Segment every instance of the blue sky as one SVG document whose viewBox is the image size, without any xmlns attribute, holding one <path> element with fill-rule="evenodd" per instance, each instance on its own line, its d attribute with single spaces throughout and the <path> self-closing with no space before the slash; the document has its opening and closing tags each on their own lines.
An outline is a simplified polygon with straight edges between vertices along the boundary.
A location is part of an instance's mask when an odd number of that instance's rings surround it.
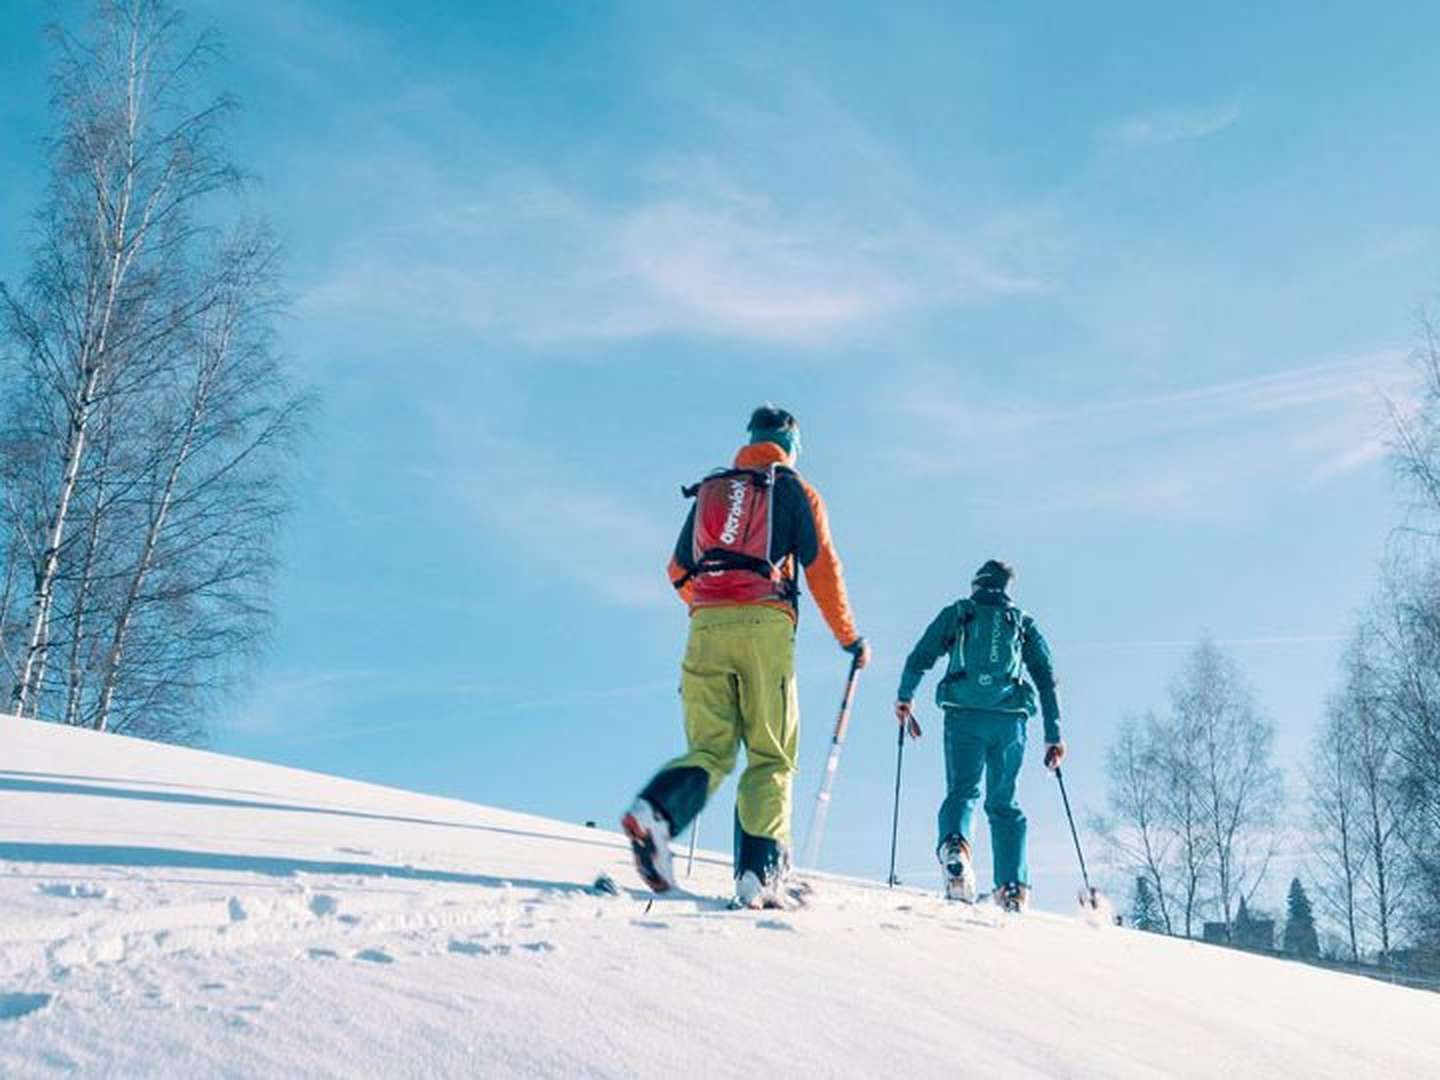
<svg viewBox="0 0 1440 1080">
<path fill-rule="evenodd" d="M 1400 502 L 1384 463 L 1381 393 L 1404 396 L 1415 312 L 1440 283 L 1433 49 L 1440 13 L 1349 5 L 1086 6 L 1083 14 L 1040 5 L 852 4 L 393 4 L 256 1 L 189 5 L 228 42 L 215 78 L 245 102 L 235 148 L 259 179 L 247 197 L 285 237 L 294 302 L 284 346 L 326 401 L 298 478 L 271 657 L 217 736 L 218 749 L 568 818 L 609 821 L 680 740 L 676 669 L 686 624 L 661 571 L 684 509 L 677 487 L 730 458 L 750 407 L 768 398 L 796 412 L 806 435 L 802 470 L 826 494 L 861 626 L 879 655 L 863 682 L 826 845 L 828 867 L 884 874 L 895 744 L 888 710 L 900 662 L 928 620 L 990 555 L 1017 563 L 1022 601 L 1044 625 L 1060 663 L 1075 796 L 1098 807 L 1103 747 L 1122 714 L 1159 704 L 1188 644 L 1204 633 L 1230 644 L 1276 722 L 1291 780 L 1335 674 L 1338 649 L 1371 585 Z M 52 5 L 21 0 L 0 11 L 0 274 L 14 278 L 41 176 L 34 148 L 46 125 L 42 29 Z M 803 827 L 839 694 L 844 659 L 807 606 L 799 650 L 805 718 L 798 810 Z M 1034 766 L 1025 785 L 1041 902 L 1061 903 L 1075 874 L 1054 791 Z M 932 814 L 942 787 L 937 739 L 909 750 L 902 864 L 929 878 Z M 702 821 L 716 845 L 728 835 L 724 809 Z"/>
</svg>

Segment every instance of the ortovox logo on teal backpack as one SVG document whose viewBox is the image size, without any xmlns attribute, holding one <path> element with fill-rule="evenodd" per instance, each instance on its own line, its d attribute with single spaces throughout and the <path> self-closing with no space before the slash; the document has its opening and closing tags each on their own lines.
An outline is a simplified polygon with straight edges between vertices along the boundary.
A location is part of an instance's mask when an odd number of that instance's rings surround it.
<svg viewBox="0 0 1440 1080">
<path fill-rule="evenodd" d="M 937 688 L 937 703 L 943 707 L 969 708 L 1031 714 L 1035 712 L 1035 693 L 1024 677 L 1023 650 L 1030 618 L 1017 607 L 978 604 L 969 599 L 961 599 L 955 606 L 956 621 L 947 673 Z"/>
</svg>

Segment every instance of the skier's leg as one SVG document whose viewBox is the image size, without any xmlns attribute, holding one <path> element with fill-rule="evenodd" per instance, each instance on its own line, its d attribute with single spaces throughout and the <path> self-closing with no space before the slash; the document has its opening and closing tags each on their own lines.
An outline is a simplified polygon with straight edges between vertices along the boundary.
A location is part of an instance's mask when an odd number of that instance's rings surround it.
<svg viewBox="0 0 1440 1080">
<path fill-rule="evenodd" d="M 740 671 L 740 707 L 747 762 L 738 784 L 736 815 L 736 878 L 750 869 L 761 882 L 769 882 L 788 866 L 791 828 L 793 778 L 797 767 L 799 711 L 794 665 L 794 624 L 787 615 L 773 609 L 756 607 L 737 647 L 736 661 Z"/>
<path fill-rule="evenodd" d="M 738 678 L 706 617 L 709 613 L 701 612 L 692 617 L 691 632 L 682 669 L 682 695 L 689 750 L 655 775 L 620 821 L 630 842 L 638 873 L 650 888 L 660 893 L 674 887 L 676 881 L 668 842 L 692 823 L 710 795 L 734 767 L 739 737 Z"/>
<path fill-rule="evenodd" d="M 973 814 L 981 793 L 981 780 L 986 760 L 986 746 L 977 732 L 975 715 L 968 710 L 946 709 L 943 739 L 946 774 L 947 794 L 939 809 L 937 850 L 949 839 L 958 836 L 966 841 L 967 846 L 971 844 Z"/>
<path fill-rule="evenodd" d="M 1027 820 L 1016 800 L 1016 787 L 1025 752 L 1026 724 L 1024 718 L 996 715 L 986 720 L 988 737 L 985 811 L 990 825 L 996 886 L 1019 885 L 1028 889 Z"/>
<path fill-rule="evenodd" d="M 668 820 L 671 836 L 678 836 L 694 820 L 708 799 L 735 767 L 740 733 L 739 676 L 729 658 L 723 625 L 711 625 L 710 612 L 699 612 L 694 618 L 682 670 L 681 691 L 688 752 L 664 765 L 640 795 Z"/>
</svg>

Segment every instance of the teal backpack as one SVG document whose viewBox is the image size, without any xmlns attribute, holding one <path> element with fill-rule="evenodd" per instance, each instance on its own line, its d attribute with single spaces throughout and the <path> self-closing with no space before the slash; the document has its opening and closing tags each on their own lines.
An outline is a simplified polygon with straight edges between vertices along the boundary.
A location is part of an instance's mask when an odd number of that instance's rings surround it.
<svg viewBox="0 0 1440 1080">
<path fill-rule="evenodd" d="M 1022 610 L 1011 605 L 997 606 L 978 604 L 967 598 L 958 601 L 955 606 L 956 621 L 947 673 L 937 688 L 936 701 L 943 708 L 966 708 L 1033 715 L 1036 707 L 1035 692 L 1024 676 L 1023 648 L 1031 620 Z"/>
</svg>

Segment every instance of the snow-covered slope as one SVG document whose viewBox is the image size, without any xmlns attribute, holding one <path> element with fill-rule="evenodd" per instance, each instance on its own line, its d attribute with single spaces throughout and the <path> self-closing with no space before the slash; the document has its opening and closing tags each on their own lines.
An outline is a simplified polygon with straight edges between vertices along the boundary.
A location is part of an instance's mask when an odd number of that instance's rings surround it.
<svg viewBox="0 0 1440 1080">
<path fill-rule="evenodd" d="M 607 899 L 585 889 L 603 871 L 632 887 L 626 851 L 616 834 L 225 757 L 0 718 L 0 1075 L 468 1076 L 1415 1076 L 1440 1076 L 1440 997 L 1287 963 L 1042 915 L 1010 920 L 910 891 L 822 879 L 814 906 L 796 914 L 729 913 L 705 898 L 659 899 L 648 912 L 637 892 Z M 691 879 L 697 893 L 719 895 L 727 886 L 725 866 L 705 858 Z"/>
</svg>

